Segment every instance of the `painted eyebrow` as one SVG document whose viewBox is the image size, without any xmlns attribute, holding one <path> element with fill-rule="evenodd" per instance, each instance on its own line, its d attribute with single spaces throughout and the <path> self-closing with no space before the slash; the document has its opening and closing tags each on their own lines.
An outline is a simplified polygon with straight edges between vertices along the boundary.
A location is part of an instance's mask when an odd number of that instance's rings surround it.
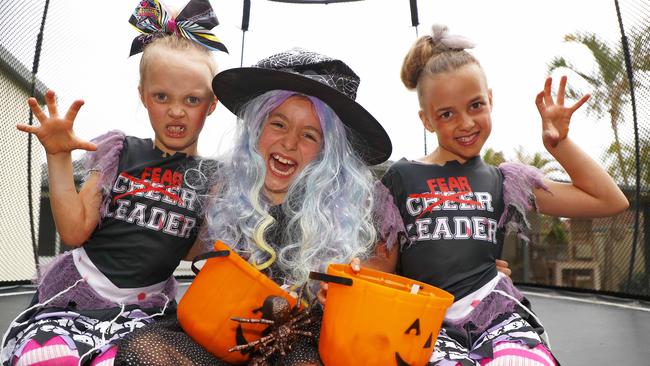
<svg viewBox="0 0 650 366">
<path fill-rule="evenodd" d="M 485 101 L 486 98 L 485 98 L 481 95 L 478 96 L 470 100 L 469 104 L 470 104 L 481 101 L 481 102 Z"/>
<path fill-rule="evenodd" d="M 284 120 L 287 121 L 290 119 L 287 116 L 280 112 L 275 111 L 275 112 L 270 113 L 267 119 L 269 119 L 272 117 L 279 117 Z M 314 127 L 308 126 L 304 128 L 307 129 L 316 133 L 321 136 L 323 136 L 323 133 Z M 319 124 L 318 120 L 315 124 Z"/>
<path fill-rule="evenodd" d="M 268 119 L 270 119 L 272 117 L 279 117 L 284 120 L 288 120 L 288 119 L 284 114 L 280 112 L 275 111 L 270 113 L 269 114 L 267 118 Z"/>
<path fill-rule="evenodd" d="M 321 138 L 323 135 L 322 131 L 321 131 L 316 128 L 310 126 L 306 126 L 308 127 L 304 127 L 306 128 L 304 129 L 314 133 L 318 134 Z"/>
</svg>

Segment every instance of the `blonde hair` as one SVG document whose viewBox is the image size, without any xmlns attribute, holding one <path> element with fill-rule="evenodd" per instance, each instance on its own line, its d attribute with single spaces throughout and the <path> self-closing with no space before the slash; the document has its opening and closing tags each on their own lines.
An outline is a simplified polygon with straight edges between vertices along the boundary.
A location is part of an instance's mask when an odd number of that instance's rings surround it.
<svg viewBox="0 0 650 366">
<path fill-rule="evenodd" d="M 145 71 L 148 65 L 159 57 L 162 50 L 173 51 L 183 53 L 193 53 L 205 59 L 205 61 L 213 78 L 218 73 L 218 66 L 210 50 L 194 42 L 182 37 L 174 35 L 167 35 L 155 39 L 144 48 L 139 65 L 140 80 L 139 84 L 141 88 L 144 79 Z"/>
<path fill-rule="evenodd" d="M 473 44 L 468 40 L 460 36 L 449 35 L 447 26 L 442 25 L 432 25 L 432 34 L 421 37 L 416 41 L 407 54 L 404 59 L 401 70 L 401 79 L 406 88 L 410 90 L 416 89 L 418 93 L 418 98 L 422 98 L 422 84 L 420 81 L 426 76 L 431 76 L 451 71 L 456 70 L 466 65 L 473 64 L 480 66 L 479 61 L 465 48 L 472 48 Z"/>
</svg>

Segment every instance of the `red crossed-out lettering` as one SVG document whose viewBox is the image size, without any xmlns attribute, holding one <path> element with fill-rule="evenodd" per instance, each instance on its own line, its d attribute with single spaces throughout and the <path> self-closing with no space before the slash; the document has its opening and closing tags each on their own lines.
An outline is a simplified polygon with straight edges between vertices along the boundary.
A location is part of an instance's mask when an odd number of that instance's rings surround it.
<svg viewBox="0 0 650 366">
<path fill-rule="evenodd" d="M 472 200 L 468 200 L 459 198 L 461 196 L 471 192 L 458 192 L 451 194 L 432 192 L 428 193 L 415 194 L 411 194 L 407 197 L 412 198 L 420 198 L 424 200 L 434 198 L 438 200 L 427 206 L 417 218 L 419 219 L 421 216 L 428 212 L 431 212 L 434 208 L 443 204 L 448 201 L 452 202 L 461 203 L 472 205 L 482 208 L 483 206 L 480 202 Z"/>
<path fill-rule="evenodd" d="M 167 189 L 179 187 L 174 185 L 159 187 L 155 187 L 150 183 L 144 180 L 136 178 L 122 171 L 121 175 L 133 182 L 143 185 L 144 187 L 123 193 L 114 197 L 113 202 L 120 198 L 129 195 L 134 195 L 141 192 L 146 192 L 150 191 L 157 192 L 166 196 L 178 203 L 182 202 L 181 198 L 178 195 L 168 192 Z"/>
</svg>

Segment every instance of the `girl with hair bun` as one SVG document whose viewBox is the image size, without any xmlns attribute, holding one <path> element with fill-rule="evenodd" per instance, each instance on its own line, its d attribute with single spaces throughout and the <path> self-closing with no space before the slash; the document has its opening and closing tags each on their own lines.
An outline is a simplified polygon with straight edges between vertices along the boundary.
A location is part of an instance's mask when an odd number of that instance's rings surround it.
<svg viewBox="0 0 650 366">
<path fill-rule="evenodd" d="M 449 34 L 447 27 L 434 24 L 431 34 L 417 40 L 404 59 L 400 77 L 407 88 L 416 91 L 420 105 L 419 116 L 425 128 L 437 135 L 438 145 L 433 152 L 416 160 L 401 159 L 389 168 L 382 181 L 392 194 L 405 225 L 408 241 L 388 254 L 387 270 L 396 269 L 398 274 L 434 285 L 452 293 L 456 300 L 447 313 L 430 362 L 437 365 L 557 365 L 548 343 L 539 336 L 545 332 L 534 314 L 528 309 L 527 302 L 508 277 L 496 271 L 495 262 L 501 255 L 506 227 L 514 229 L 524 238 L 527 224 L 524 213 L 534 207 L 544 214 L 568 217 L 599 217 L 613 215 L 627 209 L 628 201 L 607 172 L 568 137 L 571 115 L 590 97 L 586 95 L 573 105 L 565 106 L 566 77 L 562 77 L 556 99 L 551 96 L 552 78 L 547 78 L 543 90 L 537 95 L 536 104 L 542 120 L 542 138 L 546 149 L 562 166 L 571 178 L 571 183 L 560 183 L 544 179 L 540 171 L 532 167 L 514 163 L 504 163 L 497 168 L 486 164 L 479 154 L 491 131 L 492 92 L 480 63 L 467 49 L 474 47 L 467 38 Z"/>
</svg>

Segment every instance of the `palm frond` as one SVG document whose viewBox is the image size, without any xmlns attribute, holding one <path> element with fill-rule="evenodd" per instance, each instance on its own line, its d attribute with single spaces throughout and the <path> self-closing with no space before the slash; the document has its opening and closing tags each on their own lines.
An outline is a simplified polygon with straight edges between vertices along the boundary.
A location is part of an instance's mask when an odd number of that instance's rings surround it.
<svg viewBox="0 0 650 366">
<path fill-rule="evenodd" d="M 497 166 L 506 161 L 503 152 L 499 151 L 497 151 L 491 148 L 487 148 L 483 154 L 482 158 L 485 163 L 492 165 Z"/>
<path fill-rule="evenodd" d="M 540 152 L 536 152 L 532 154 L 527 153 L 523 146 L 519 145 L 515 150 L 515 160 L 523 164 L 532 166 L 539 169 L 544 175 L 548 175 L 554 173 L 563 173 L 564 171 L 558 163 L 552 158 L 548 157 L 548 154 Z"/>
<path fill-rule="evenodd" d="M 565 36 L 565 42 L 574 42 L 582 44 L 590 51 L 598 67 L 602 82 L 606 84 L 612 83 L 619 79 L 625 75 L 624 63 L 620 49 L 612 50 L 607 44 L 602 41 L 593 33 L 573 33 Z"/>
<path fill-rule="evenodd" d="M 641 31 L 635 32 L 630 36 L 631 42 L 631 48 L 633 67 L 636 71 L 650 71 L 650 26 L 646 26 Z"/>
</svg>

